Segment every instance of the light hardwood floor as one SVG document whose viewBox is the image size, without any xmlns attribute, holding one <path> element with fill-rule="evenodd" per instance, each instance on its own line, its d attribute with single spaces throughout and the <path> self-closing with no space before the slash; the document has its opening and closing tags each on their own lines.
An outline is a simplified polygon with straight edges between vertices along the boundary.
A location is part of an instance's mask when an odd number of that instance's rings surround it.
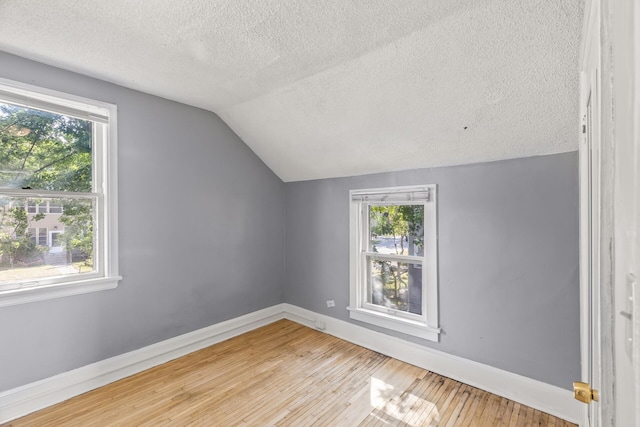
<svg viewBox="0 0 640 427">
<path fill-rule="evenodd" d="M 8 426 L 338 426 L 574 426 L 552 416 L 450 379 L 396 360 L 287 320 L 282 320 L 159 366 L 11 422 Z"/>
</svg>

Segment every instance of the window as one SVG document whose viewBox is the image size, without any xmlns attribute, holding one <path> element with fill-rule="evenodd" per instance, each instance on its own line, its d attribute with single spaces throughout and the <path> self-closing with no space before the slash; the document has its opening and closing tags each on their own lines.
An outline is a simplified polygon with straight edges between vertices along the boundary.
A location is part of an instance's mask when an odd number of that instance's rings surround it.
<svg viewBox="0 0 640 427">
<path fill-rule="evenodd" d="M 32 244 L 35 245 L 37 244 L 36 235 L 37 237 L 37 228 L 28 228 L 27 235 L 27 236 Z"/>
<path fill-rule="evenodd" d="M 48 245 L 48 241 L 47 228 L 38 228 L 38 245 L 42 246 L 46 246 Z M 20 243 L 19 239 L 15 239 L 18 241 L 18 245 Z M 11 255 L 10 251 L 8 255 Z M 12 259 L 8 260 L 11 261 L 11 260 Z M 15 263 L 15 258 L 14 261 Z"/>
<path fill-rule="evenodd" d="M 359 190 L 351 190 L 350 195 L 350 264 L 351 268 L 350 289 L 350 318 L 422 338 L 437 341 L 439 336 L 437 294 L 437 234 L 436 185 Z"/>
<path fill-rule="evenodd" d="M 62 213 L 62 205 L 51 203 L 53 202 L 50 202 L 48 207 L 49 213 Z"/>
<path fill-rule="evenodd" d="M 116 287 L 119 280 L 117 264 L 117 242 L 116 109 L 113 105 L 0 79 L 0 200 L 0 306 L 9 305 L 112 288 Z"/>
<path fill-rule="evenodd" d="M 62 205 L 56 202 L 50 201 L 52 202 L 47 201 L 31 199 L 27 201 L 27 213 L 44 213 L 42 214 L 51 213 L 62 213 Z M 3 171 L 6 175 L 8 171 Z"/>
</svg>

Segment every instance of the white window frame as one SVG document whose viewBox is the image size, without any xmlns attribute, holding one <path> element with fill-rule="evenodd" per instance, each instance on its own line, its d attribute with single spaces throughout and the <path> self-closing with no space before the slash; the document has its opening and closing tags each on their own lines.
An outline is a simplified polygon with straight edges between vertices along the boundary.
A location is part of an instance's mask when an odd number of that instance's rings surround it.
<svg viewBox="0 0 640 427">
<path fill-rule="evenodd" d="M 437 342 L 441 331 L 438 325 L 438 270 L 437 247 L 437 189 L 435 184 L 425 185 L 352 190 L 349 194 L 350 218 L 350 305 L 348 309 L 352 319 L 420 338 Z M 383 256 L 376 254 L 376 258 L 387 258 L 392 261 L 413 262 L 422 265 L 422 315 L 417 315 L 368 303 L 367 262 L 371 254 L 368 250 L 369 222 L 368 208 L 370 204 L 379 205 L 384 204 L 393 205 L 419 204 L 424 206 L 424 223 L 425 237 L 424 252 L 422 256 L 395 255 Z"/>
<path fill-rule="evenodd" d="M 73 277 L 37 279 L 27 282 L 21 282 L 0 288 L 0 307 L 50 299 L 116 288 L 122 278 L 119 274 L 118 264 L 117 175 L 117 109 L 115 105 L 9 80 L 0 78 L 0 100 L 21 106 L 32 108 L 92 121 L 94 125 L 92 193 L 57 192 L 38 190 L 0 189 L 0 194 L 9 196 L 35 198 L 65 197 L 70 198 L 84 198 L 93 197 L 96 201 L 94 219 L 94 231 L 95 235 L 94 254 L 96 270 L 91 273 L 83 273 Z"/>
</svg>

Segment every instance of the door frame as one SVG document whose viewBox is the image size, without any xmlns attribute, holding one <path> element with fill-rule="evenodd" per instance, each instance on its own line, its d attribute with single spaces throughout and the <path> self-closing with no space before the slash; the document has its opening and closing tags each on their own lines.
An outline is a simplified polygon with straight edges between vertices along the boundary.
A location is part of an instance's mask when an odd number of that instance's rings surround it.
<svg viewBox="0 0 640 427">
<path fill-rule="evenodd" d="M 581 227 L 580 232 L 581 320 L 581 353 L 583 381 L 588 382 L 591 357 L 596 358 L 595 376 L 599 378 L 601 404 L 584 406 L 584 427 L 589 425 L 590 416 L 595 409 L 594 422 L 625 425 L 634 425 L 640 421 L 640 287 L 637 283 L 640 269 L 640 196 L 637 191 L 640 186 L 640 38 L 640 4 L 635 0 L 587 0 L 581 45 L 580 60 L 581 80 L 580 117 L 584 117 L 586 96 L 590 86 L 595 88 L 594 128 L 596 155 L 590 157 L 584 139 L 580 140 Z M 632 284 L 635 275 L 634 305 L 631 309 L 633 343 L 631 365 L 617 357 L 626 352 L 625 345 L 629 332 L 621 332 L 622 318 L 621 311 L 628 316 L 627 277 Z M 590 311 L 587 279 L 595 270 L 602 273 L 594 276 L 595 296 L 601 300 Z M 599 333 L 600 347 L 589 348 L 589 324 Z M 591 243 L 588 236 L 595 230 L 589 229 L 589 196 L 602 199 L 594 200 L 591 221 L 596 227 Z M 589 166 L 595 166 L 594 182 L 589 182 Z M 623 362 L 624 372 L 619 368 L 615 369 L 618 381 L 614 375 L 614 365 Z M 593 195 L 588 189 L 590 185 L 602 193 Z M 619 249 L 618 256 L 614 256 L 614 247 Z M 630 382 L 628 375 L 635 377 Z"/>
<path fill-rule="evenodd" d="M 635 174 L 634 180 L 636 189 L 640 188 L 640 148 L 637 146 L 640 145 L 640 61 L 640 5 L 636 2 L 633 9 L 633 31 L 632 38 L 634 42 L 632 49 L 632 53 L 633 57 L 631 61 L 634 71 L 634 88 L 632 112 L 633 116 L 633 139 L 636 145 Z M 636 423 L 640 422 L 640 291 L 636 282 L 633 307 L 633 319 L 632 332 L 633 338 L 632 359 L 635 370 L 634 381 L 635 379 L 635 419 Z M 635 264 L 636 272 L 640 273 L 640 241 L 640 224 L 636 222 L 635 227 L 636 232 L 635 239 Z M 635 199 L 635 213 L 637 219 L 640 214 L 640 198 L 636 192 Z"/>
<path fill-rule="evenodd" d="M 600 308 L 601 276 L 601 208 L 601 95 L 600 91 L 601 49 L 600 29 L 601 17 L 600 0 L 592 0 L 587 2 L 581 45 L 580 60 L 580 110 L 579 171 L 580 205 L 580 321 L 581 381 L 588 383 L 594 388 L 599 390 L 602 385 L 601 377 L 602 373 L 600 344 L 601 318 Z M 601 406 L 597 401 L 583 407 L 583 426 L 598 427 L 602 425 Z M 591 104 L 590 118 L 587 104 Z"/>
<path fill-rule="evenodd" d="M 635 277 L 632 290 L 633 300 L 631 309 L 632 313 L 631 331 L 632 341 L 631 357 L 633 369 L 635 387 L 634 418 L 631 422 L 640 423 L 640 283 L 640 218 L 640 196 L 637 191 L 640 187 L 640 38 L 640 3 L 627 0 L 631 2 L 632 19 L 630 39 L 624 45 L 629 57 L 628 62 L 632 70 L 632 83 L 633 91 L 631 105 L 627 105 L 626 111 L 622 114 L 631 114 L 632 138 L 631 144 L 635 144 L 634 154 L 632 162 L 633 166 L 630 178 L 634 184 L 635 190 L 630 198 L 633 198 L 631 208 L 637 221 L 632 226 L 634 230 L 633 239 L 630 244 L 633 262 L 630 266 Z"/>
</svg>

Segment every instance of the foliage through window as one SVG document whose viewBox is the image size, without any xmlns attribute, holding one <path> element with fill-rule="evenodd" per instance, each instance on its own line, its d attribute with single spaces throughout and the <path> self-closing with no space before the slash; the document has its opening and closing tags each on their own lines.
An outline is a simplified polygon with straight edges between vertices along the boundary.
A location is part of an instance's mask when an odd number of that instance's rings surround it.
<svg viewBox="0 0 640 427">
<path fill-rule="evenodd" d="M 9 85 L 0 85 L 0 294 L 52 285 L 108 278 L 114 275 L 116 263 L 113 237 L 115 193 L 113 170 L 115 147 L 115 134 L 110 126 L 115 110 L 106 104 L 81 102 L 69 96 L 59 97 L 37 90 L 29 91 Z"/>
<path fill-rule="evenodd" d="M 351 317 L 428 339 L 437 339 L 437 269 L 435 186 L 422 186 L 351 191 Z"/>
<path fill-rule="evenodd" d="M 369 236 L 367 256 L 368 260 L 369 303 L 403 312 L 422 314 L 422 260 L 412 260 L 407 257 L 414 256 L 421 257 L 423 252 L 424 232 L 424 206 L 418 205 L 368 205 L 369 215 Z M 379 254 L 386 255 L 381 258 Z"/>
</svg>

